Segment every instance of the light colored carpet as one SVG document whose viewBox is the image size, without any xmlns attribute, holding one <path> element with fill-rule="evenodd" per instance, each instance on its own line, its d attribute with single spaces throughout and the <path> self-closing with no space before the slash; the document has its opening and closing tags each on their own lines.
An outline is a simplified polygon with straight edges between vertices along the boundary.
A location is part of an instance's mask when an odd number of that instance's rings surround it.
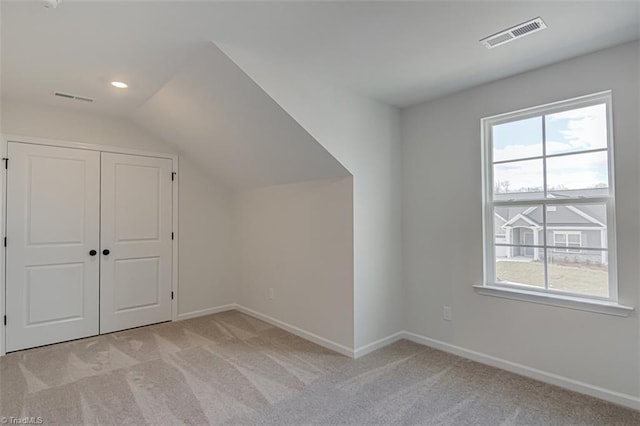
<svg viewBox="0 0 640 426">
<path fill-rule="evenodd" d="M 406 341 L 401 341 L 355 361 L 334 353 L 251 317 L 233 311 L 175 323 L 168 323 L 13 353 L 0 359 L 0 416 L 22 418 L 28 416 L 41 416 L 46 424 L 263 424 L 413 424 L 436 425 L 640 425 L 640 413 L 495 369 Z"/>
</svg>

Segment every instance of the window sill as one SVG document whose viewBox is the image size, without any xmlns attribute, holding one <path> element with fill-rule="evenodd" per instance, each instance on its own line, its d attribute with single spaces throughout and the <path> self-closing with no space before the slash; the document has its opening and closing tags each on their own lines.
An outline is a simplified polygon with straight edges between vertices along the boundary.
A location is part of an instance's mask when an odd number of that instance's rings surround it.
<svg viewBox="0 0 640 426">
<path fill-rule="evenodd" d="M 621 305 L 615 302 L 597 300 L 571 296 L 559 295 L 509 288 L 505 287 L 476 284 L 472 286 L 478 294 L 528 302 L 555 306 L 616 316 L 627 317 L 633 312 L 635 308 L 629 306 Z"/>
</svg>

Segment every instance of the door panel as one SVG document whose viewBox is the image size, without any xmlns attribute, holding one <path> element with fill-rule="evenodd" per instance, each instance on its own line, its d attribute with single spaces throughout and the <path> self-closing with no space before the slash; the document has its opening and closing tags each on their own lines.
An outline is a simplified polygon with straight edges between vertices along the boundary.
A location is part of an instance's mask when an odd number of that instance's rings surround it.
<svg viewBox="0 0 640 426">
<path fill-rule="evenodd" d="M 114 201 L 115 215 L 115 238 L 116 242 L 158 241 L 160 237 L 160 213 L 159 206 L 161 185 L 160 180 L 160 174 L 162 170 L 157 167 L 141 166 L 129 164 L 115 164 L 115 192 L 117 196 Z"/>
<path fill-rule="evenodd" d="M 171 241 L 172 187 L 171 183 L 172 161 L 167 159 L 118 154 L 102 153 L 102 165 L 101 250 L 109 250 L 109 255 L 101 254 L 101 315 L 100 332 L 104 333 L 171 320 L 171 263 L 172 250 Z"/>
<path fill-rule="evenodd" d="M 115 299 L 114 304 L 115 312 L 120 312 L 132 309 L 151 307 L 159 305 L 159 278 L 160 257 L 150 257 L 152 258 L 134 259 L 121 259 L 114 262 L 115 277 L 114 282 L 114 289 Z"/>
<path fill-rule="evenodd" d="M 7 179 L 7 317 L 6 350 L 11 351 L 94 335 L 98 333 L 99 257 L 89 255 L 90 250 L 99 248 L 100 178 L 100 154 L 92 151 L 43 146 L 9 142 L 8 149 L 11 165 Z"/>
<path fill-rule="evenodd" d="M 28 235 L 27 244 L 31 247 L 41 245 L 52 244 L 58 246 L 66 244 L 74 245 L 82 242 L 84 231 L 85 202 L 84 177 L 86 162 L 81 159 L 62 159 L 32 155 L 28 161 L 28 180 L 26 206 Z M 69 179 L 76 176 L 78 179 Z M 64 170 L 59 169 L 64 166 Z"/>
<path fill-rule="evenodd" d="M 26 324 L 28 326 L 39 324 L 51 324 L 56 322 L 79 319 L 83 318 L 84 308 L 84 288 L 85 276 L 83 263 L 72 263 L 70 264 L 46 265 L 25 267 L 26 274 L 25 289 L 27 313 Z M 66 294 L 66 298 L 56 298 L 60 294 Z M 57 303 L 50 303 L 55 299 Z"/>
</svg>

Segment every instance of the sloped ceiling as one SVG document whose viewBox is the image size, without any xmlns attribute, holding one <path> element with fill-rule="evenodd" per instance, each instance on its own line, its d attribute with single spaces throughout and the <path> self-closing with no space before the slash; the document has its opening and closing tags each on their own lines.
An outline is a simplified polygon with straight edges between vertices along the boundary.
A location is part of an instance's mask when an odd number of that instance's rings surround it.
<svg viewBox="0 0 640 426">
<path fill-rule="evenodd" d="M 92 113 L 132 117 L 136 123 L 173 144 L 176 149 L 212 171 L 230 187 L 239 189 L 345 175 L 347 171 L 319 144 L 210 41 L 223 45 L 233 58 L 240 53 L 310 80 L 319 81 L 401 107 L 640 37 L 640 3 L 625 1 L 589 2 L 551 2 L 529 1 L 507 2 L 466 1 L 462 2 L 305 2 L 131 1 L 64 1 L 57 9 L 45 9 L 40 1 L 0 1 L 1 20 L 0 31 L 1 94 L 3 98 L 76 109 Z M 549 29 L 492 51 L 482 48 L 477 39 L 538 15 L 546 19 Z M 55 90 L 96 98 L 94 103 L 76 102 L 51 96 Z M 131 85 L 125 92 L 109 86 L 111 80 L 124 80 Z M 316 119 L 331 130 L 336 122 L 322 114 Z"/>
<path fill-rule="evenodd" d="M 189 61 L 152 97 L 132 114 L 131 119 L 147 130 L 160 136 L 174 146 L 179 151 L 215 172 L 215 176 L 232 189 L 244 189 L 326 178 L 348 176 L 350 173 L 213 43 L 203 43 Z"/>
<path fill-rule="evenodd" d="M 59 106 L 63 105 L 111 114 L 126 115 L 146 101 L 178 70 L 200 42 L 209 40 L 245 51 L 298 73 L 396 106 L 403 107 L 635 39 L 640 38 L 640 4 L 637 0 L 605 1 L 220 1 L 213 0 L 186 1 L 63 1 L 57 9 L 44 9 L 41 1 L 1 0 L 0 50 L 2 71 L 0 76 L 3 96 Z M 548 29 L 489 51 L 478 43 L 479 39 L 540 15 L 548 25 Z M 65 91 L 97 99 L 94 104 L 71 103 L 51 96 L 52 91 Z M 116 91 L 108 83 L 113 80 L 129 82 L 128 91 Z"/>
</svg>

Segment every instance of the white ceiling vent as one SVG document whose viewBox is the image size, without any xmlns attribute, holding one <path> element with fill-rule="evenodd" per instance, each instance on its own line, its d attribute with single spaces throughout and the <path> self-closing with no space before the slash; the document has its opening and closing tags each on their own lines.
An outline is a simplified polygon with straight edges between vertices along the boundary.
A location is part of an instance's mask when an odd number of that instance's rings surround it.
<svg viewBox="0 0 640 426">
<path fill-rule="evenodd" d="M 486 48 L 490 49 L 499 46 L 544 29 L 547 27 L 542 18 L 538 17 L 497 33 L 482 39 L 480 41 Z"/>
<path fill-rule="evenodd" d="M 87 97 L 70 94 L 61 92 L 54 92 L 53 95 L 60 98 L 85 102 L 92 103 L 96 100 L 95 99 Z"/>
</svg>

